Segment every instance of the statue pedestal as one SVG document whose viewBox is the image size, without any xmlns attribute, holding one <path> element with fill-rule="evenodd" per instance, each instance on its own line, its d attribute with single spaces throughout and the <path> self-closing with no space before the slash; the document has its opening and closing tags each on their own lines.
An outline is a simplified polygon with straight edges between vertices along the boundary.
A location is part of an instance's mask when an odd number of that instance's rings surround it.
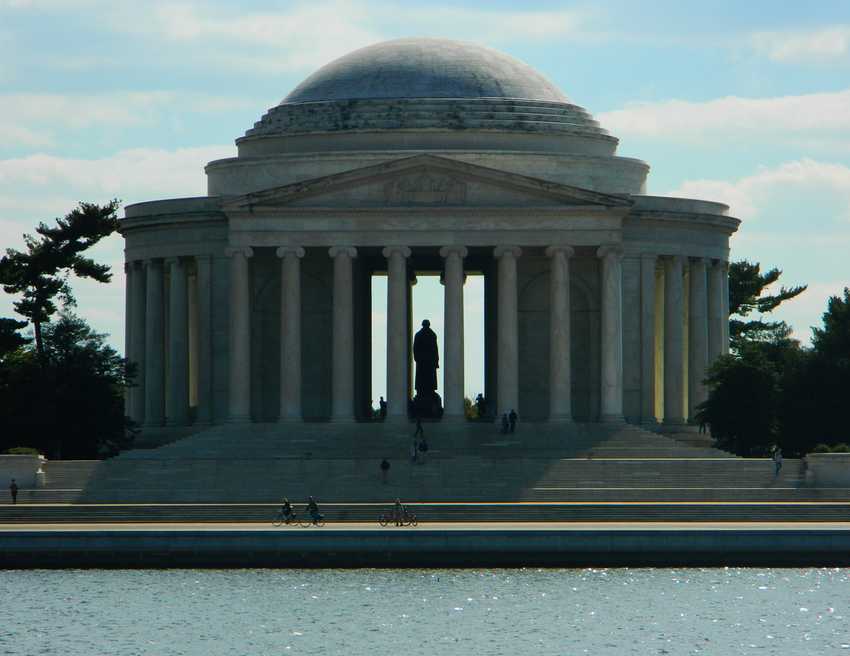
<svg viewBox="0 0 850 656">
<path fill-rule="evenodd" d="M 422 419 L 440 419 L 443 415 L 443 408 L 441 398 L 435 391 L 428 394 L 421 394 L 417 393 L 411 401 L 411 416 L 414 418 L 418 417 Z"/>
</svg>

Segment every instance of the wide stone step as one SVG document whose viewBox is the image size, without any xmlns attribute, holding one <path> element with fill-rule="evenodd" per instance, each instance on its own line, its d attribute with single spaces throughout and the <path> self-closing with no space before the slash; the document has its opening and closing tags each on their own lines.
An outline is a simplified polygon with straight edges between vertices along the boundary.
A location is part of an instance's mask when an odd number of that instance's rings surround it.
<svg viewBox="0 0 850 656">
<path fill-rule="evenodd" d="M 412 503 L 407 505 L 422 523 L 442 521 L 477 522 L 538 522 L 542 521 L 587 522 L 605 521 L 628 522 L 760 522 L 846 522 L 850 516 L 850 502 L 822 503 L 638 503 L 610 502 L 605 503 L 505 504 L 422 504 Z M 277 505 L 241 504 L 213 505 L 78 505 L 0 506 L 0 524 L 154 522 L 270 522 L 277 512 Z M 379 514 L 391 511 L 391 504 L 350 504 L 322 503 L 321 510 L 328 522 L 375 522 Z M 303 507 L 298 504 L 295 513 L 303 514 Z"/>
</svg>

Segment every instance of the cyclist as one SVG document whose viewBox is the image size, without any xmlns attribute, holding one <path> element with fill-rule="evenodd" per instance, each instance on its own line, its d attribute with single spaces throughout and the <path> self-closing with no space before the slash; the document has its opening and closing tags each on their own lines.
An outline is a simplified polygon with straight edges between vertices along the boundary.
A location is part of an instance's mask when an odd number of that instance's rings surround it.
<svg viewBox="0 0 850 656">
<path fill-rule="evenodd" d="M 319 520 L 323 519 L 323 515 L 320 514 L 318 506 L 316 502 L 312 496 L 310 496 L 308 502 L 307 506 L 307 510 L 312 520 L 312 524 L 317 524 Z"/>
<path fill-rule="evenodd" d="M 283 503 L 281 509 L 281 513 L 286 524 L 291 523 L 295 518 L 293 510 L 288 498 L 284 498 Z"/>
<path fill-rule="evenodd" d="M 399 497 L 395 501 L 393 513 L 395 526 L 403 526 L 405 517 L 406 515 L 406 511 L 403 504 L 401 503 Z"/>
</svg>

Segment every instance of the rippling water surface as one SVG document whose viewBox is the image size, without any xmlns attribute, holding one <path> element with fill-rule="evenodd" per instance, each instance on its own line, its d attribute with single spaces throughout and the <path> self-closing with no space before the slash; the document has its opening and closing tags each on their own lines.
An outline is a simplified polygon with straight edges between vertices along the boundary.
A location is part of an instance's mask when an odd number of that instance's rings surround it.
<svg viewBox="0 0 850 656">
<path fill-rule="evenodd" d="M 612 570 L 330 570 L 20 571 L 0 571 L 0 654 L 127 655 L 356 654 L 413 656 L 419 654 L 672 654 L 788 654 L 850 654 L 850 571 L 838 569 L 689 569 L 666 570 L 620 569 Z"/>
</svg>

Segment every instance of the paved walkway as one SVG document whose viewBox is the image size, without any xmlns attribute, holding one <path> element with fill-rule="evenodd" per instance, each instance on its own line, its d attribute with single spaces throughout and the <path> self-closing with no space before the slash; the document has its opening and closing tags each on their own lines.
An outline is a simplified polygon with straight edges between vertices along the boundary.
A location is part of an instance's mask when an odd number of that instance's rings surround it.
<svg viewBox="0 0 850 656">
<path fill-rule="evenodd" d="M 586 531 L 643 531 L 650 530 L 669 531 L 673 530 L 688 531 L 720 530 L 725 531 L 800 531 L 841 530 L 850 531 L 850 521 L 844 522 L 485 522 L 430 522 L 414 527 L 382 527 L 375 523 L 335 522 L 320 528 L 292 526 L 275 527 L 268 523 L 147 523 L 15 524 L 0 524 L 0 532 L 27 531 L 55 532 L 74 531 L 158 531 L 258 531 L 297 532 L 316 531 L 331 532 L 339 530 L 378 531 L 391 531 L 396 532 L 429 530 L 452 531 L 561 531 L 567 530 Z"/>
</svg>

